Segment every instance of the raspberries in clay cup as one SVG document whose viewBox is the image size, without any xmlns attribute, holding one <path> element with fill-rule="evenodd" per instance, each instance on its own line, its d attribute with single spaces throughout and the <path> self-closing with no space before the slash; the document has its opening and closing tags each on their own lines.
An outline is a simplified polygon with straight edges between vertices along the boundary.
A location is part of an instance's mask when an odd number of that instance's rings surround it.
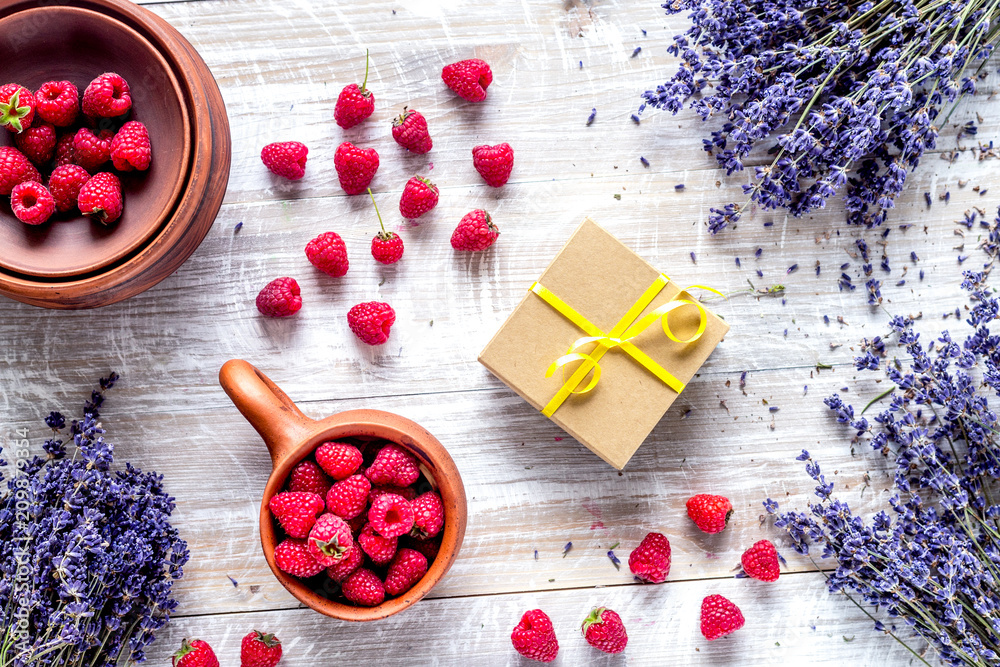
<svg viewBox="0 0 1000 667">
<path fill-rule="evenodd" d="M 320 515 L 310 531 L 307 541 L 307 549 L 309 553 L 324 569 L 332 566 L 341 561 L 354 546 L 351 530 L 347 523 L 339 517 L 331 513 Z"/>
<path fill-rule="evenodd" d="M 357 195 L 366 191 L 379 167 L 379 156 L 375 149 L 361 149 L 348 142 L 344 142 L 335 150 L 334 163 L 342 189 L 349 195 Z"/>
<path fill-rule="evenodd" d="M 369 70 L 369 55 L 366 50 L 366 61 L 365 78 L 360 87 L 356 84 L 350 84 L 343 89 L 339 95 L 334 110 L 334 120 L 342 129 L 348 129 L 362 122 L 373 114 L 374 108 L 374 96 L 366 87 Z"/>
<path fill-rule="evenodd" d="M 152 157 L 150 140 L 146 126 L 139 121 L 130 121 L 125 123 L 114 136 L 110 144 L 110 156 L 115 169 L 122 171 L 145 171 L 149 169 Z"/>
<path fill-rule="evenodd" d="M 50 161 L 54 154 L 57 142 L 56 130 L 50 123 L 37 123 L 14 136 L 15 145 L 23 154 L 37 166 L 41 166 Z"/>
<path fill-rule="evenodd" d="M 11 83 L 0 86 L 0 127 L 4 127 L 11 132 L 18 133 L 32 126 L 36 111 L 36 100 L 32 92 L 23 86 L 15 83 Z"/>
<path fill-rule="evenodd" d="M 414 516 L 414 525 L 411 535 L 419 539 L 433 538 L 439 534 L 444 524 L 444 508 L 443 503 L 439 495 L 431 490 L 412 500 L 411 505 Z"/>
<path fill-rule="evenodd" d="M 479 59 L 469 59 L 446 65 L 442 71 L 442 78 L 446 85 L 462 98 L 472 102 L 480 102 L 486 99 L 487 94 L 486 90 L 493 80 L 491 69 L 487 63 Z"/>
<path fill-rule="evenodd" d="M 371 570 L 361 568 L 349 576 L 342 584 L 342 594 L 350 601 L 360 606 L 371 607 L 379 605 L 384 601 L 386 592 L 382 580 Z"/>
<path fill-rule="evenodd" d="M 281 641 L 273 634 L 253 630 L 241 640 L 240 667 L 276 667 L 282 656 L 282 648 Z"/>
<path fill-rule="evenodd" d="M 419 111 L 409 110 L 404 107 L 403 113 L 392 121 L 392 136 L 399 145 L 416 154 L 425 154 L 432 149 L 433 143 L 430 136 L 426 119 Z"/>
<path fill-rule="evenodd" d="M 80 107 L 79 92 L 76 86 L 70 81 L 50 81 L 42 84 L 35 95 L 36 101 L 36 114 L 42 120 L 57 127 L 66 127 L 71 125 L 76 121 Z"/>
<path fill-rule="evenodd" d="M 29 225 L 39 225 L 47 222 L 56 210 L 56 204 L 52 195 L 46 187 L 40 183 L 33 181 L 25 181 L 15 186 L 11 194 L 11 207 L 15 216 L 20 221 Z"/>
<path fill-rule="evenodd" d="M 54 159 L 54 166 L 58 167 L 70 164 L 76 164 L 75 158 L 74 147 L 75 134 L 68 133 L 58 138 L 56 145 Z"/>
<path fill-rule="evenodd" d="M 431 210 L 437 205 L 439 198 L 439 188 L 429 180 L 419 176 L 414 176 L 408 180 L 401 195 L 399 207 L 401 215 L 405 218 L 412 220 L 417 219 Z"/>
<path fill-rule="evenodd" d="M 299 578 L 310 578 L 322 572 L 325 568 L 315 560 L 308 551 L 305 540 L 288 538 L 277 545 L 274 550 L 274 558 L 276 566 L 283 572 Z"/>
<path fill-rule="evenodd" d="M 388 444 L 379 451 L 374 460 L 365 473 L 372 483 L 404 487 L 414 484 L 420 476 L 420 470 L 415 458 L 410 452 L 396 444 Z"/>
<path fill-rule="evenodd" d="M 311 264 L 321 271 L 333 277 L 343 277 L 349 269 L 349 263 L 346 246 L 342 238 L 336 232 L 325 232 L 310 241 L 305 248 L 305 253 Z"/>
<path fill-rule="evenodd" d="M 476 170 L 488 185 L 495 187 L 500 187 L 506 184 L 509 179 L 513 167 L 514 153 L 509 144 L 503 143 L 494 146 L 484 145 L 477 146 L 472 149 L 473 163 Z"/>
<path fill-rule="evenodd" d="M 27 181 L 41 181 L 41 177 L 38 171 L 30 161 L 16 148 L 8 146 L 0 146 L 0 195 L 10 195 L 14 187 L 20 183 Z"/>
<path fill-rule="evenodd" d="M 111 144 L 115 134 L 110 130 L 102 130 L 96 135 L 88 128 L 81 128 L 73 137 L 73 161 L 93 173 L 101 167 L 111 159 Z"/>
<path fill-rule="evenodd" d="M 73 164 L 66 164 L 55 168 L 50 175 L 48 188 L 55 200 L 56 207 L 59 212 L 67 212 L 77 207 L 80 190 L 90 178 L 90 174 L 80 166 Z"/>
<path fill-rule="evenodd" d="M 394 557 L 389 566 L 385 581 L 385 589 L 388 594 L 393 596 L 402 594 L 411 588 L 426 574 L 428 567 L 427 558 L 420 552 L 406 548 L 401 548 Z"/>
<path fill-rule="evenodd" d="M 583 634 L 588 644 L 606 653 L 617 654 L 625 650 L 628 640 L 626 630 L 620 616 L 615 612 L 606 608 L 595 608 L 584 621 L 582 627 Z"/>
<path fill-rule="evenodd" d="M 395 311 L 386 303 L 373 301 L 358 304 L 351 308 L 347 315 L 348 323 L 351 330 L 360 340 L 370 345 L 377 345 L 384 344 L 388 339 L 391 327 L 395 321 Z"/>
<path fill-rule="evenodd" d="M 706 639 L 711 641 L 732 633 L 743 627 L 745 620 L 739 608 L 733 603 L 721 595 L 715 594 L 704 598 L 701 608 L 701 617 L 700 626 L 701 632 Z"/>
<path fill-rule="evenodd" d="M 357 543 L 352 540 L 352 548 L 348 550 L 343 558 L 338 562 L 327 569 L 327 575 L 334 581 L 341 583 L 357 570 L 362 564 L 365 558 L 365 554 Z"/>
<path fill-rule="evenodd" d="M 396 553 L 398 544 L 397 538 L 387 538 L 380 535 L 375 532 L 373 527 L 369 524 L 364 527 L 358 536 L 357 541 L 361 548 L 376 565 L 382 566 L 388 564 L 392 559 Z"/>
<path fill-rule="evenodd" d="M 317 516 L 325 509 L 325 502 L 322 496 L 313 493 L 286 491 L 274 495 L 270 500 L 268 506 L 272 514 L 278 521 L 284 531 L 292 538 L 303 539 L 309 536 L 311 530 L 317 521 Z"/>
<path fill-rule="evenodd" d="M 481 251 L 493 246 L 499 235 L 499 230 L 493 223 L 490 215 L 485 210 L 474 210 L 464 216 L 454 231 L 451 240 L 451 245 L 455 250 L 466 251 Z"/>
<path fill-rule="evenodd" d="M 290 474 L 288 484 L 288 491 L 313 493 L 324 499 L 332 483 L 317 464 L 310 460 L 305 460 L 293 468 Z"/>
<path fill-rule="evenodd" d="M 409 501 L 402 497 L 394 494 L 382 494 L 373 501 L 368 513 L 369 523 L 376 532 L 385 538 L 395 538 L 409 533 L 414 525 L 414 514 L 413 509 Z"/>
<path fill-rule="evenodd" d="M 701 530 L 710 534 L 718 533 L 725 529 L 734 510 L 729 500 L 722 496 L 707 494 L 697 494 L 689 499 L 686 504 L 688 515 Z"/>
<path fill-rule="evenodd" d="M 265 166 L 275 175 L 291 180 L 299 180 L 304 177 L 308 153 L 308 148 L 300 142 L 291 141 L 271 143 L 265 146 L 261 152 L 261 159 Z"/>
<path fill-rule="evenodd" d="M 316 461 L 323 470 L 335 480 L 343 480 L 355 474 L 361 466 L 363 458 L 359 449 L 351 444 L 343 442 L 325 442 L 315 452 Z"/>
<path fill-rule="evenodd" d="M 123 199 L 120 180 L 113 173 L 103 172 L 93 176 L 81 187 L 78 199 L 78 205 L 81 213 L 92 217 L 102 224 L 111 224 L 120 218 L 123 208 Z"/>
<path fill-rule="evenodd" d="M 773 543 L 768 540 L 760 540 L 744 552 L 741 557 L 741 562 L 744 572 L 750 577 L 761 581 L 772 582 L 779 578 L 780 570 L 778 555 Z"/>
<path fill-rule="evenodd" d="M 632 551 L 629 558 L 629 567 L 634 576 L 643 581 L 651 583 L 662 583 L 669 574 L 671 562 L 671 549 L 668 539 L 661 533 L 652 532 L 647 534 L 637 548 Z"/>
<path fill-rule="evenodd" d="M 363 513 L 367 503 L 372 484 L 364 475 L 356 474 L 335 483 L 331 486 L 326 496 L 326 505 L 328 510 L 346 520 L 353 519 Z"/>
<path fill-rule="evenodd" d="M 380 224 L 381 230 L 373 237 L 371 245 L 371 252 L 374 259 L 380 263 L 385 264 L 393 264 L 400 260 L 404 251 L 404 246 L 401 237 L 394 232 L 386 231 L 371 190 L 369 187 L 368 192 L 370 196 Z"/>
<path fill-rule="evenodd" d="M 511 640 L 516 651 L 521 655 L 532 660 L 545 663 L 552 662 L 557 657 L 559 646 L 551 620 L 542 610 L 536 609 L 525 612 L 520 621 L 512 631 Z"/>
<path fill-rule="evenodd" d="M 109 118 L 122 116 L 130 111 L 132 104 L 129 85 L 124 78 L 115 73 L 106 73 L 97 77 L 88 85 L 83 94 L 82 101 L 82 109 L 84 114 L 93 117 Z"/>
<path fill-rule="evenodd" d="M 256 299 L 256 305 L 259 312 L 268 317 L 287 317 L 293 315 L 301 309 L 302 303 L 299 286 L 293 278 L 287 277 L 282 277 L 271 281 L 261 290 Z"/>
</svg>

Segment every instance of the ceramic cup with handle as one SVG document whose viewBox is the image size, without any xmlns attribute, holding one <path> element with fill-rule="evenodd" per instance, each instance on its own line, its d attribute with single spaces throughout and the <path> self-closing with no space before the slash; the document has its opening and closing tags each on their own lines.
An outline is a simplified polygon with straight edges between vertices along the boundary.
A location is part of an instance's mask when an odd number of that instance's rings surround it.
<svg viewBox="0 0 1000 667">
<path fill-rule="evenodd" d="M 442 444 L 426 430 L 412 421 L 392 413 L 366 409 L 345 411 L 317 421 L 306 417 L 284 392 L 254 366 L 243 360 L 230 360 L 220 369 L 220 383 L 237 408 L 262 437 L 271 455 L 273 468 L 265 488 L 260 508 L 260 533 L 264 555 L 275 577 L 298 600 L 314 610 L 334 618 L 351 621 L 369 621 L 384 618 L 408 608 L 427 594 L 446 573 L 456 558 L 463 540 L 467 521 L 467 503 L 463 484 L 456 465 Z M 315 592 L 300 580 L 279 570 L 274 561 L 274 549 L 279 541 L 268 504 L 272 496 L 281 491 L 293 467 L 306 458 L 322 443 L 343 438 L 381 439 L 398 444 L 416 457 L 424 476 L 440 494 L 445 510 L 445 520 L 439 552 L 422 579 L 408 591 L 375 607 L 357 607 L 331 600 Z"/>
</svg>

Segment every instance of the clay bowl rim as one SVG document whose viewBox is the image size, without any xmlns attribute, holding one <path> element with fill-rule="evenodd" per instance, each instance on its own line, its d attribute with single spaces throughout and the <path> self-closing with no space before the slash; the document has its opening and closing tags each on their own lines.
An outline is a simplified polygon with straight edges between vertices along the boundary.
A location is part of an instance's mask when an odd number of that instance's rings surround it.
<svg viewBox="0 0 1000 667">
<path fill-rule="evenodd" d="M 397 414 L 374 409 L 359 409 L 339 413 L 316 423 L 317 430 L 300 443 L 291 448 L 289 453 L 274 466 L 264 490 L 260 507 L 260 537 L 265 558 L 273 574 L 288 592 L 314 611 L 336 619 L 357 622 L 381 620 L 411 607 L 428 594 L 442 579 L 455 561 L 463 543 L 467 523 L 468 507 L 461 474 L 444 445 L 419 424 Z M 424 475 L 441 496 L 446 512 L 439 553 L 423 577 L 407 592 L 373 607 L 354 606 L 334 601 L 314 593 L 298 579 L 279 570 L 274 559 L 274 547 L 279 543 L 273 518 L 267 506 L 272 496 L 280 491 L 293 467 L 303 460 L 324 442 L 350 437 L 371 437 L 392 442 L 406 449 L 416 456 Z M 413 449 L 416 443 L 423 445 L 423 452 Z"/>
<path fill-rule="evenodd" d="M 112 26 L 116 30 L 126 34 L 130 40 L 139 45 L 159 70 L 165 73 L 174 97 L 181 112 L 182 144 L 181 166 L 171 186 L 171 192 L 162 210 L 157 213 L 157 217 L 143 226 L 144 231 L 132 242 L 109 255 L 104 256 L 85 267 L 65 270 L 56 269 L 43 273 L 26 273 L 8 266 L 0 266 L 0 271 L 10 276 L 22 276 L 29 281 L 34 279 L 40 282 L 58 282 L 95 274 L 114 266 L 150 243 L 159 235 L 175 214 L 185 186 L 190 179 L 193 163 L 194 125 L 175 69 L 160 50 L 148 39 L 126 22 L 108 14 L 88 8 L 71 4 L 43 4 L 0 16 L 0 24 L 15 17 L 67 14 L 71 19 L 86 15 L 90 20 Z M 104 71 L 114 71 L 114 67 L 109 67 Z M 61 224 L 57 221 L 49 224 Z"/>
</svg>

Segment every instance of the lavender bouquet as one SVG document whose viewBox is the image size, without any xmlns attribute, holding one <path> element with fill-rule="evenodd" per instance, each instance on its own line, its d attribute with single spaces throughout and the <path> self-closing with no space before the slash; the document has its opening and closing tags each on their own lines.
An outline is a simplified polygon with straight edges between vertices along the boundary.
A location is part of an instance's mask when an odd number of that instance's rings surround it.
<svg viewBox="0 0 1000 667">
<path fill-rule="evenodd" d="M 154 633 L 165 624 L 176 605 L 170 591 L 188 557 L 186 545 L 168 521 L 175 502 L 162 489 L 162 477 L 125 465 L 124 470 L 112 471 L 114 445 L 105 441 L 98 414 L 106 391 L 115 384 L 117 374 L 104 378 L 85 406 L 82 419 L 69 424 L 70 453 L 60 434 L 66 427 L 64 416 L 54 411 L 45 420 L 55 435 L 44 443 L 45 456 L 28 457 L 26 431 L 20 431 L 12 452 L 17 466 L 0 500 L 0 667 L 53 666 L 64 667 L 107 666 L 144 661 L 144 648 L 154 640 Z"/>
<path fill-rule="evenodd" d="M 835 394 L 824 401 L 830 409 L 875 450 L 894 460 L 895 469 L 890 508 L 867 519 L 853 514 L 849 505 L 833 496 L 833 487 L 806 451 L 801 455 L 809 475 L 818 483 L 815 492 L 820 501 L 810 505 L 810 512 L 780 512 L 774 525 L 786 529 L 797 551 L 808 555 L 810 544 L 821 546 L 823 558 L 836 558 L 837 568 L 828 576 L 829 590 L 857 594 L 863 602 L 886 612 L 890 619 L 899 619 L 930 645 L 945 663 L 953 665 L 1000 665 L 1000 449 L 997 412 L 989 405 L 990 395 L 1000 395 L 1000 337 L 991 332 L 988 325 L 1000 315 L 1000 303 L 982 273 L 966 272 L 963 284 L 974 304 L 967 321 L 973 330 L 962 341 L 955 341 L 946 330 L 937 340 L 923 345 L 910 319 L 895 317 L 889 324 L 908 360 L 886 358 L 886 341 L 880 338 L 865 342 L 855 365 L 860 370 L 883 371 L 893 385 L 889 406 L 870 422 Z M 778 505 L 769 498 L 764 504 L 769 513 L 777 514 Z M 897 635 L 878 621 L 875 629 Z"/>
<path fill-rule="evenodd" d="M 693 25 L 667 49 L 683 59 L 673 78 L 653 91 L 645 91 L 640 113 L 647 105 L 676 113 L 687 103 L 705 119 L 723 115 L 721 127 L 704 140 L 705 148 L 729 174 L 740 171 L 754 146 L 774 136 L 769 164 L 756 167 L 750 183 L 743 187 L 748 199 L 710 210 L 709 227 L 714 234 L 737 220 L 753 202 L 766 209 L 785 208 L 797 217 L 824 206 L 829 198 L 844 188 L 848 223 L 870 226 L 881 225 L 902 189 L 908 172 L 916 167 L 925 151 L 933 148 L 950 111 L 943 108 L 965 95 L 974 95 L 986 61 L 1000 35 L 1000 4 L 981 0 L 674 0 L 663 5 L 669 15 L 688 11 Z M 975 127 L 970 123 L 964 131 L 974 135 Z"/>
</svg>

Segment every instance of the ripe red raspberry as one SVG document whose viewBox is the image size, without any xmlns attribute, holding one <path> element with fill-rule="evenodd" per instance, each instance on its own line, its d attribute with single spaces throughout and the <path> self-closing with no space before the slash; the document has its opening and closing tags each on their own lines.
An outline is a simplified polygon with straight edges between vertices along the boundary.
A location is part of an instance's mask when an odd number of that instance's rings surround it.
<svg viewBox="0 0 1000 667">
<path fill-rule="evenodd" d="M 103 224 L 110 224 L 118 220 L 122 213 L 123 207 L 123 202 L 120 179 L 113 174 L 104 171 L 93 176 L 81 187 L 78 199 L 78 205 L 81 213 L 93 217 Z"/>
<path fill-rule="evenodd" d="M 440 496 L 431 490 L 417 497 L 411 504 L 414 515 L 414 527 L 412 535 L 421 539 L 428 539 L 437 536 L 443 527 L 445 518 L 444 507 Z"/>
<path fill-rule="evenodd" d="M 377 345 L 385 343 L 388 339 L 391 327 L 395 321 L 395 311 L 386 303 L 372 301 L 358 304 L 351 308 L 347 315 L 348 323 L 353 333 L 361 340 L 370 345 Z"/>
<path fill-rule="evenodd" d="M 739 608 L 722 595 L 715 594 L 706 597 L 702 602 L 700 628 L 704 637 L 710 641 L 732 633 L 743 627 L 745 620 Z"/>
<path fill-rule="evenodd" d="M 405 543 L 406 547 L 417 551 L 423 554 L 429 561 L 433 561 L 436 557 L 440 548 L 440 540 L 421 540 L 410 537 L 405 537 Z"/>
<path fill-rule="evenodd" d="M 348 142 L 344 142 L 335 150 L 334 163 L 342 189 L 349 195 L 356 195 L 366 191 L 379 167 L 379 157 L 376 149 L 361 149 Z"/>
<path fill-rule="evenodd" d="M 388 564 L 392 559 L 396 552 L 398 543 L 396 538 L 387 538 L 377 534 L 369 523 L 362 530 L 357 539 L 358 543 L 362 549 L 375 564 L 380 566 Z"/>
<path fill-rule="evenodd" d="M 125 123 L 114 136 L 110 144 L 110 156 L 115 168 L 121 171 L 147 171 L 151 162 L 151 146 L 147 128 L 139 121 L 130 121 Z"/>
<path fill-rule="evenodd" d="M 55 129 L 52 125 L 43 122 L 41 123 L 36 122 L 33 126 L 14 136 L 14 143 L 23 154 L 37 166 L 42 166 L 51 160 L 54 154 L 57 141 Z"/>
<path fill-rule="evenodd" d="M 74 162 L 92 173 L 96 171 L 111 159 L 111 143 L 115 134 L 110 130 L 102 130 L 96 135 L 88 128 L 82 128 L 74 135 L 73 144 L 73 150 Z"/>
<path fill-rule="evenodd" d="M 366 507 L 369 493 L 371 489 L 371 482 L 363 475 L 357 474 L 333 484 L 326 495 L 326 505 L 328 510 L 346 520 L 352 519 L 363 513 Z"/>
<path fill-rule="evenodd" d="M 23 181 L 41 181 L 41 176 L 32 163 L 16 148 L 8 146 L 0 146 L 0 195 L 10 195 L 14 187 Z"/>
<path fill-rule="evenodd" d="M 588 644 L 606 653 L 617 654 L 625 650 L 628 640 L 626 630 L 620 616 L 612 610 L 605 608 L 595 608 L 584 621 L 582 627 L 583 634 Z"/>
<path fill-rule="evenodd" d="M 73 164 L 66 164 L 55 168 L 49 178 L 48 188 L 55 200 L 57 210 L 61 212 L 67 212 L 77 207 L 80 190 L 90 178 L 90 174 L 80 166 Z"/>
<path fill-rule="evenodd" d="M 371 253 L 374 259 L 383 264 L 393 264 L 401 259 L 404 251 L 404 246 L 401 237 L 394 232 L 386 231 L 372 193 L 370 187 L 368 191 L 380 223 L 381 231 L 374 236 L 371 245 Z"/>
<path fill-rule="evenodd" d="M 268 317 L 287 317 L 293 315 L 301 309 L 302 305 L 299 284 L 291 277 L 281 277 L 271 281 L 261 290 L 256 299 L 256 305 L 259 312 Z"/>
<path fill-rule="evenodd" d="M 760 540 L 742 554 L 741 561 L 744 572 L 752 578 L 767 582 L 772 582 L 778 580 L 780 573 L 780 566 L 777 552 L 773 544 L 768 540 Z"/>
<path fill-rule="evenodd" d="M 519 654 L 532 660 L 546 663 L 555 660 L 559 649 L 558 643 L 551 620 L 543 611 L 537 609 L 525 612 L 520 621 L 515 627 L 511 635 L 512 644 Z"/>
<path fill-rule="evenodd" d="M 274 554 L 275 563 L 279 570 L 296 577 L 303 578 L 308 578 L 320 573 L 325 569 L 309 554 L 304 540 L 288 538 L 283 541 L 275 547 Z"/>
<path fill-rule="evenodd" d="M 477 146 L 472 149 L 474 167 L 489 186 L 496 187 L 501 187 L 508 181 L 513 167 L 514 154 L 509 144 L 503 143 L 494 146 L 484 145 Z"/>
<path fill-rule="evenodd" d="M 316 494 L 324 499 L 332 483 L 317 464 L 309 460 L 305 460 L 294 467 L 290 473 L 287 490 L 293 492 L 304 492 Z"/>
<path fill-rule="evenodd" d="M 425 154 L 431 150 L 433 143 L 430 136 L 426 119 L 421 113 L 414 110 L 408 110 L 404 108 L 404 112 L 392 121 L 392 136 L 399 145 L 416 154 Z"/>
<path fill-rule="evenodd" d="M 482 251 L 493 245 L 499 236 L 499 230 L 493 223 L 489 214 L 483 210 L 474 210 L 464 216 L 454 231 L 451 240 L 451 244 L 454 249 L 464 251 Z"/>
<path fill-rule="evenodd" d="M 722 496 L 707 494 L 699 494 L 690 498 L 686 504 L 688 515 L 701 530 L 710 534 L 718 533 L 725 529 L 734 510 L 729 500 Z"/>
<path fill-rule="evenodd" d="M 57 167 L 69 164 L 76 164 L 75 159 L 74 147 L 75 133 L 67 133 L 58 138 L 55 150 L 54 165 Z"/>
<path fill-rule="evenodd" d="M 395 443 L 387 445 L 380 450 L 372 463 L 365 472 L 369 480 L 375 484 L 405 487 L 415 483 L 419 477 L 420 473 L 419 467 L 415 458 L 412 454 Z"/>
<path fill-rule="evenodd" d="M 82 110 L 87 116 L 108 118 L 122 116 L 130 110 L 132 105 L 129 86 L 125 79 L 115 73 L 105 73 L 96 78 L 88 85 L 83 94 L 82 101 Z"/>
<path fill-rule="evenodd" d="M 282 648 L 280 640 L 273 634 L 263 633 L 254 629 L 241 640 L 241 667 L 276 667 L 282 656 Z"/>
<path fill-rule="evenodd" d="M 446 85 L 461 97 L 472 102 L 480 102 L 486 99 L 486 90 L 493 80 L 492 72 L 488 64 L 479 59 L 468 59 L 445 66 L 442 71 L 442 78 Z"/>
<path fill-rule="evenodd" d="M 385 597 L 385 591 L 382 581 L 374 573 L 367 569 L 361 568 L 349 576 L 342 584 L 342 592 L 348 600 L 358 605 L 370 607 L 376 606 L 382 603 Z"/>
<path fill-rule="evenodd" d="M 629 556 L 629 566 L 632 573 L 639 579 L 652 583 L 662 583 L 669 574 L 671 562 L 671 548 L 668 540 L 662 533 L 649 532 L 639 545 Z"/>
<path fill-rule="evenodd" d="M 298 180 L 304 177 L 308 153 L 308 148 L 300 142 L 290 141 L 267 144 L 261 151 L 261 158 L 264 164 L 272 173 L 290 180 Z"/>
<path fill-rule="evenodd" d="M 345 479 L 356 473 L 362 463 L 362 454 L 356 447 L 350 444 L 341 442 L 326 442 L 316 449 L 315 455 L 317 462 L 326 473 L 338 481 Z"/>
<path fill-rule="evenodd" d="M 330 567 L 341 561 L 353 547 L 354 543 L 350 528 L 343 519 L 331 513 L 320 515 L 310 531 L 307 541 L 307 549 L 309 553 L 315 560 L 326 568 Z"/>
<path fill-rule="evenodd" d="M 0 125 L 15 133 L 19 133 L 32 126 L 36 111 L 36 100 L 32 92 L 26 88 L 16 83 L 11 83 L 0 86 Z"/>
<path fill-rule="evenodd" d="M 380 535 L 387 538 L 399 537 L 410 532 L 414 524 L 414 513 L 409 501 L 400 496 L 392 494 L 382 494 L 373 501 L 368 513 L 369 522 L 373 529 Z"/>
<path fill-rule="evenodd" d="M 401 195 L 399 207 L 401 215 L 408 219 L 416 219 L 433 209 L 437 205 L 439 198 L 439 188 L 429 180 L 419 176 L 414 176 L 407 182 Z"/>
<path fill-rule="evenodd" d="M 393 596 L 398 596 L 412 588 L 426 573 L 428 568 L 427 558 L 420 552 L 406 548 L 400 548 L 391 562 L 386 575 L 385 584 L 386 593 Z"/>
<path fill-rule="evenodd" d="M 213 650 L 209 644 L 199 639 L 190 639 L 182 639 L 181 648 L 173 654 L 171 663 L 172 667 L 219 667 L 219 662 Z"/>
<path fill-rule="evenodd" d="M 302 492 L 288 492 L 274 494 L 268 504 L 269 509 L 289 537 L 300 539 L 305 539 L 309 534 L 317 519 L 317 515 L 321 513 L 325 506 L 323 498 L 317 494 Z"/>
<path fill-rule="evenodd" d="M 349 269 L 349 262 L 345 242 L 336 232 L 325 232 L 310 241 L 305 248 L 305 253 L 311 264 L 321 271 L 333 277 L 343 277 Z"/>
<path fill-rule="evenodd" d="M 11 196 L 11 208 L 16 218 L 28 225 L 40 225 L 49 220 L 56 210 L 56 204 L 52 195 L 46 187 L 37 181 L 26 181 L 14 186 Z"/>
<path fill-rule="evenodd" d="M 334 581 L 340 583 L 344 581 L 360 567 L 363 562 L 365 555 L 359 545 L 352 539 L 351 547 L 340 561 L 327 569 L 327 575 Z"/>
<path fill-rule="evenodd" d="M 39 118 L 58 127 L 66 127 L 72 125 L 77 118 L 80 106 L 78 89 L 71 81 L 50 81 L 42 84 L 35 95 L 36 101 L 36 112 Z"/>
<path fill-rule="evenodd" d="M 402 487 L 387 485 L 381 486 L 373 486 L 369 494 L 369 503 L 373 503 L 375 500 L 383 495 L 390 494 L 398 495 L 411 502 L 417 497 L 416 493 L 412 487 Z"/>
<path fill-rule="evenodd" d="M 369 69 L 369 57 L 366 51 L 366 67 L 364 81 L 360 87 L 356 84 L 351 84 L 345 87 L 339 95 L 334 110 L 334 119 L 341 128 L 348 129 L 360 123 L 372 115 L 374 108 L 374 96 L 366 87 Z"/>
</svg>

